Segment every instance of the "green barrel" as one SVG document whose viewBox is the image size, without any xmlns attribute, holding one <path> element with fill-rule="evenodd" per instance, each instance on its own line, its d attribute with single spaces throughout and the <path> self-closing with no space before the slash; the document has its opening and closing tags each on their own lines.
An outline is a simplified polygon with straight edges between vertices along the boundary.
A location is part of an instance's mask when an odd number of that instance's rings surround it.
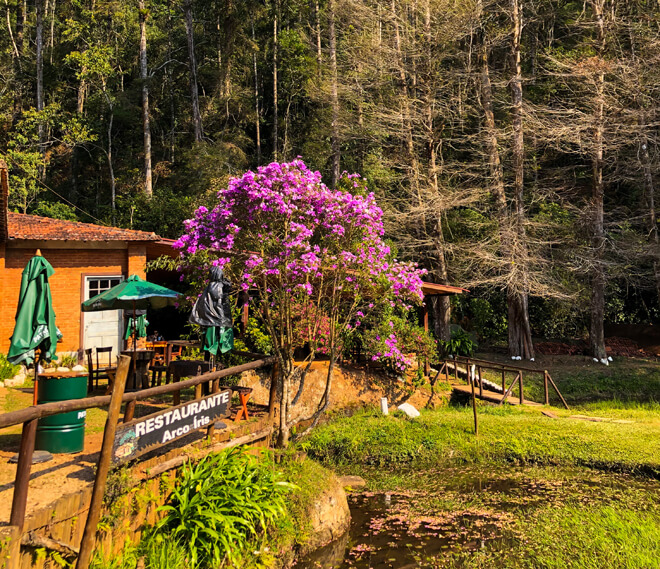
<svg viewBox="0 0 660 569">
<path fill-rule="evenodd" d="M 80 410 L 46 417 L 39 419 L 37 428 L 35 448 L 53 453 L 70 453 L 81 452 L 84 447 L 84 438 L 86 410 Z M 40 377 L 38 383 L 38 404 L 60 401 L 85 398 L 87 394 L 87 375 L 78 377 Z"/>
</svg>

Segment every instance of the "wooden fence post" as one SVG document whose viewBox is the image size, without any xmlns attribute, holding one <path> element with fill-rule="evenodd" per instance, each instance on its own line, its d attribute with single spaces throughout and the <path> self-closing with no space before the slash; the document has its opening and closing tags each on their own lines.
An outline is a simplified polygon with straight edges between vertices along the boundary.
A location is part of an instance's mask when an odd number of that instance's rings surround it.
<svg viewBox="0 0 660 569">
<path fill-rule="evenodd" d="M 207 430 L 207 438 L 209 442 L 212 442 L 214 436 L 215 430 L 215 421 L 212 421 L 210 425 Z M 220 389 L 220 379 L 216 379 L 211 382 L 212 387 L 211 388 L 211 393 L 214 394 L 218 393 Z"/>
<path fill-rule="evenodd" d="M 548 378 L 548 374 L 547 370 L 544 370 L 544 387 L 545 405 L 549 405 L 549 393 Z"/>
<path fill-rule="evenodd" d="M 523 405 L 524 403 L 523 381 L 523 373 L 520 369 L 518 373 L 519 377 L 519 388 L 520 394 L 519 399 L 520 405 Z"/>
<path fill-rule="evenodd" d="M 97 527 L 99 521 L 108 472 L 110 465 L 115 433 L 131 359 L 129 356 L 120 356 L 116 377 L 105 426 L 104 433 L 90 506 L 81 543 L 76 569 L 88 569 L 91 559 L 96 539 Z"/>
<path fill-rule="evenodd" d="M 19 455 L 16 474 L 10 521 L 10 525 L 18 526 L 21 534 L 24 523 L 29 483 L 36 436 L 36 432 L 38 419 L 33 419 L 23 424 Z"/>
<path fill-rule="evenodd" d="M 474 430 L 475 436 L 478 436 L 478 419 L 476 403 L 476 397 L 474 381 L 471 380 L 471 370 L 468 364 L 467 371 L 467 379 L 471 386 L 472 403 L 474 420 Z"/>
<path fill-rule="evenodd" d="M 477 368 L 479 383 L 479 391 L 480 397 L 483 397 L 483 384 L 482 377 L 481 366 L 478 366 Z"/>
<path fill-rule="evenodd" d="M 127 403 L 125 409 L 124 415 L 123 422 L 126 423 L 132 420 L 133 420 L 137 400 L 132 400 Z"/>
<path fill-rule="evenodd" d="M 551 384 L 560 398 L 562 402 L 566 409 L 569 409 L 569 407 L 552 378 L 548 372 L 547 376 Z"/>
</svg>

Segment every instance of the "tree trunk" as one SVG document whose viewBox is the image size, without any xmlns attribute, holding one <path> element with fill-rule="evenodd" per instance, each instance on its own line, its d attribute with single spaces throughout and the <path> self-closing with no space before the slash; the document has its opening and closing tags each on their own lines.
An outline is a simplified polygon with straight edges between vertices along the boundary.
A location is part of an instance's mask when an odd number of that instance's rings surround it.
<svg viewBox="0 0 660 569">
<path fill-rule="evenodd" d="M 257 165 L 261 165 L 261 145 L 260 122 L 259 90 L 257 59 L 256 51 L 253 51 L 254 88 L 255 104 L 255 112 L 256 114 L 255 119 L 256 141 Z M 251 23 L 252 39 L 256 46 L 256 42 L 254 26 L 254 19 Z"/>
<path fill-rule="evenodd" d="M 519 0 L 511 0 L 511 13 L 513 22 L 512 59 L 514 75 L 510 82 L 512 105 L 512 130 L 513 138 L 512 151 L 514 174 L 514 233 L 515 245 L 512 250 L 511 269 L 514 273 L 510 279 L 507 297 L 509 318 L 508 322 L 509 334 L 509 355 L 532 359 L 534 355 L 528 311 L 528 279 L 526 262 L 527 250 L 525 230 L 524 191 L 524 157 L 523 102 L 521 57 L 522 11 Z"/>
<path fill-rule="evenodd" d="M 332 115 L 331 135 L 332 161 L 332 187 L 335 188 L 339 179 L 340 173 L 340 154 L 339 131 L 339 112 L 338 89 L 337 59 L 336 50 L 335 15 L 335 4 L 334 0 L 329 0 L 328 6 L 329 30 L 330 63 L 331 71 L 331 93 Z"/>
<path fill-rule="evenodd" d="M 22 59 L 24 52 L 25 45 L 24 36 L 25 22 L 26 12 L 24 4 L 24 0 L 16 0 L 16 56 L 14 66 L 14 76 L 15 80 L 13 98 L 12 125 L 15 126 L 21 115 L 23 110 L 23 93 L 22 70 Z"/>
<path fill-rule="evenodd" d="M 53 63 L 54 39 L 55 16 L 56 10 L 56 0 L 51 0 L 52 4 L 51 13 L 50 27 L 49 42 L 49 55 L 50 59 L 49 59 L 51 66 Z"/>
<path fill-rule="evenodd" d="M 274 161 L 278 161 L 278 122 L 279 118 L 278 113 L 278 36 L 279 0 L 276 3 L 276 10 L 273 25 L 273 112 L 274 116 L 273 121 L 273 157 Z"/>
<path fill-rule="evenodd" d="M 194 132 L 194 136 L 195 142 L 203 142 L 203 132 L 202 119 L 200 111 L 195 50 L 193 21 L 192 0 L 185 0 L 183 5 L 187 40 L 189 67 L 189 76 Z"/>
<path fill-rule="evenodd" d="M 147 15 L 144 0 L 139 0 L 140 44 L 139 49 L 140 71 L 140 75 L 142 86 L 142 105 L 144 156 L 145 177 L 144 190 L 145 195 L 149 198 L 153 197 L 152 180 L 152 162 L 151 139 L 149 108 L 148 66 L 147 63 L 147 47 L 146 24 Z"/>
<path fill-rule="evenodd" d="M 405 135 L 405 142 L 407 154 L 409 162 L 409 174 L 412 184 L 414 193 L 418 200 L 418 205 L 421 205 L 421 199 L 419 193 L 419 181 L 417 160 L 414 147 L 413 131 L 410 104 L 410 100 L 402 48 L 401 36 L 399 24 L 399 17 L 397 11 L 396 0 L 391 0 L 391 12 L 394 30 L 395 49 L 401 90 L 402 122 Z"/>
<path fill-rule="evenodd" d="M 648 224 L 648 236 L 652 249 L 654 276 L 659 305 L 660 303 L 660 238 L 658 230 L 657 217 L 657 213 L 655 207 L 655 189 L 648 146 L 649 142 L 645 131 L 646 125 L 646 121 L 643 115 L 640 120 L 641 124 L 640 145 L 640 150 L 639 154 L 642 165 L 644 178 L 645 199 L 646 203 Z"/>
<path fill-rule="evenodd" d="M 43 22 L 44 0 L 35 0 L 36 16 L 36 36 L 35 40 L 36 56 L 36 108 L 38 112 L 44 111 L 43 65 Z M 45 136 L 46 130 L 42 120 L 40 117 L 38 128 L 39 145 L 42 156 L 45 152 Z M 40 176 L 43 180 L 45 176 L 45 172 L 41 166 L 40 171 Z"/>
<path fill-rule="evenodd" d="M 604 316 L 606 275 L 604 261 L 605 243 L 604 220 L 604 183 L 603 179 L 604 137 L 604 93 L 605 75 L 602 69 L 597 72 L 596 80 L 595 109 L 593 136 L 592 169 L 593 180 L 592 185 L 592 242 L 593 254 L 590 338 L 590 348 L 592 357 L 603 360 L 607 357 L 604 339 Z M 591 5 L 593 9 L 597 33 L 599 59 L 603 57 L 605 37 L 603 14 L 604 0 L 592 0 Z"/>
<path fill-rule="evenodd" d="M 315 0 L 314 8 L 315 18 L 316 51 L 317 73 L 317 79 L 321 79 L 322 67 L 322 53 L 321 30 L 320 13 L 318 0 Z"/>
<path fill-rule="evenodd" d="M 438 196 L 439 190 L 433 110 L 434 100 L 434 94 L 432 88 L 432 73 L 430 66 L 433 59 L 432 45 L 430 0 L 425 0 L 424 9 L 424 37 L 426 45 L 426 59 L 427 73 L 422 75 L 423 85 L 424 125 L 428 163 L 428 182 L 433 196 Z M 433 312 L 434 331 L 437 339 L 445 341 L 450 339 L 450 328 L 451 308 L 449 296 L 432 296 L 431 308 Z M 433 272 L 440 283 L 448 285 L 448 276 L 445 255 L 445 248 L 441 213 L 438 211 L 434 230 L 435 256 L 436 263 Z"/>
</svg>

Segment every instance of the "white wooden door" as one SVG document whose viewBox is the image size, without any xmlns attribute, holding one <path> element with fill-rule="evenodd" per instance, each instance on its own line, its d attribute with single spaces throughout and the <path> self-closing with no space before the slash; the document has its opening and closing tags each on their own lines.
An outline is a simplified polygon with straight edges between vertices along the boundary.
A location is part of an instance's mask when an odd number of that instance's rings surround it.
<svg viewBox="0 0 660 569">
<path fill-rule="evenodd" d="M 122 348 L 123 310 L 107 310 L 95 312 L 84 312 L 84 349 L 113 346 L 112 357 L 116 357 Z M 117 285 L 123 280 L 123 276 L 105 276 L 91 276 L 85 277 L 85 301 Z"/>
</svg>

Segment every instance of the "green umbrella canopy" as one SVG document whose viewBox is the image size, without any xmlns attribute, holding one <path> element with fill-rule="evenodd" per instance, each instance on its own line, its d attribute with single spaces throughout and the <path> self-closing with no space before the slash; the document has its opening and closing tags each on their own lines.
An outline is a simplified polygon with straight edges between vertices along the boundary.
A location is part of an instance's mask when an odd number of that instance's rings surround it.
<svg viewBox="0 0 660 569">
<path fill-rule="evenodd" d="M 41 358 L 49 362 L 55 355 L 57 341 L 61 335 L 55 324 L 55 315 L 52 305 L 52 300 L 48 278 L 53 275 L 55 271 L 49 262 L 41 256 L 34 256 L 27 264 L 22 275 L 18 306 L 15 318 L 16 322 L 8 354 L 8 359 L 12 364 L 23 363 L 29 364 L 34 361 L 36 348 L 41 348 Z"/>
<path fill-rule="evenodd" d="M 114 287 L 82 303 L 81 307 L 83 312 L 119 309 L 143 309 L 152 308 L 157 309 L 174 305 L 179 295 L 176 291 L 143 280 L 135 274 Z"/>
</svg>

